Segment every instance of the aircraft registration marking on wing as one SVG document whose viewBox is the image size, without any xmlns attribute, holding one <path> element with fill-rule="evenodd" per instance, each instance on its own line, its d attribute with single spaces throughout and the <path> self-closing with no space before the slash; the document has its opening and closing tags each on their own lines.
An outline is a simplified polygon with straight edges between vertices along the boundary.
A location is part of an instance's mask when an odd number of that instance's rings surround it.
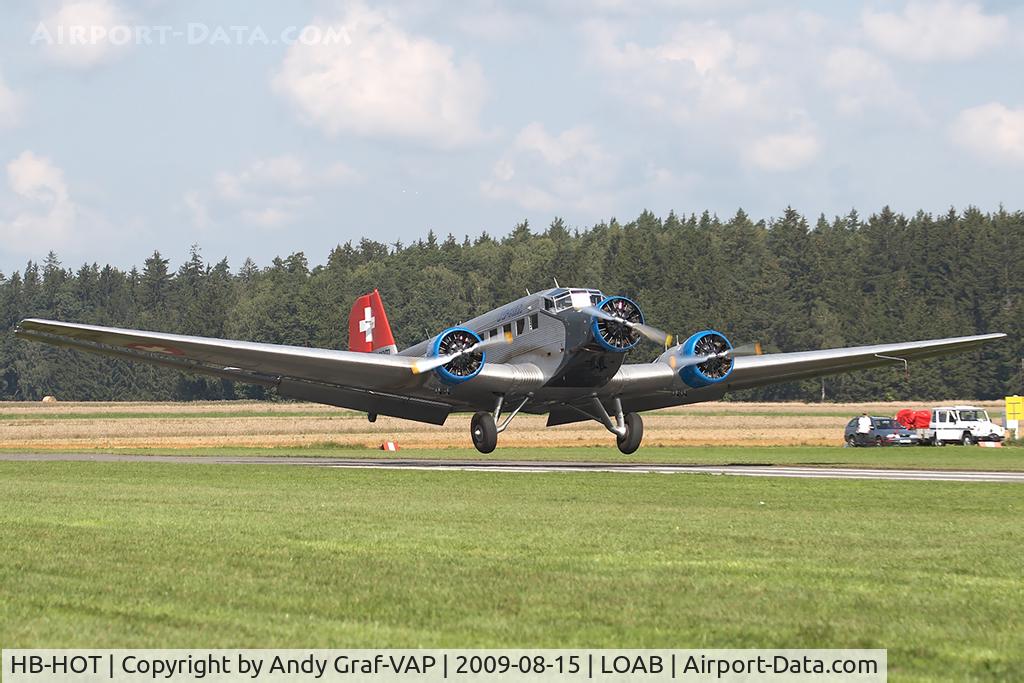
<svg viewBox="0 0 1024 683">
<path fill-rule="evenodd" d="M 183 351 L 174 347 L 161 344 L 147 344 L 134 343 L 126 345 L 127 347 L 135 350 L 153 353 L 158 353 L 170 355 L 181 356 L 185 355 Z"/>
</svg>

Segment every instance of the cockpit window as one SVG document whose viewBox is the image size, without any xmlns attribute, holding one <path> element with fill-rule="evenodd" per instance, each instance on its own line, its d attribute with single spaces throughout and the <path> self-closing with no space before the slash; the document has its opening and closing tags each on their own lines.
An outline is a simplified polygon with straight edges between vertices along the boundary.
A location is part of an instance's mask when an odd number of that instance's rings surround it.
<svg viewBox="0 0 1024 683">
<path fill-rule="evenodd" d="M 570 294 L 566 294 L 559 297 L 555 300 L 555 310 L 558 311 L 567 310 L 565 309 L 571 308 L 572 304 L 571 296 Z"/>
<path fill-rule="evenodd" d="M 545 310 L 551 310 L 553 309 L 555 305 L 553 300 L 549 298 L 545 298 L 544 301 Z"/>
</svg>

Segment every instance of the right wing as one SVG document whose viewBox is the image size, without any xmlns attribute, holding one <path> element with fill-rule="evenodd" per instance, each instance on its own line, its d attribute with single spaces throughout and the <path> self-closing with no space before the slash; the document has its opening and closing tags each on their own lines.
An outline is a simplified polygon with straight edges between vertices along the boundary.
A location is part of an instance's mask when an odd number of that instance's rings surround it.
<svg viewBox="0 0 1024 683">
<path fill-rule="evenodd" d="M 736 357 L 734 369 L 726 381 L 729 390 L 736 390 L 867 368 L 948 354 L 974 350 L 989 342 L 1005 338 L 1005 333 L 989 334 L 908 342 L 832 349 Z"/>
<path fill-rule="evenodd" d="M 667 363 L 671 350 L 653 363 L 623 365 L 617 374 L 601 391 L 602 397 L 621 396 L 625 410 L 640 411 L 720 399 L 726 392 L 875 367 L 953 353 L 974 350 L 987 343 L 1007 337 L 1001 333 L 887 344 L 736 357 L 733 372 L 723 381 L 699 388 L 688 387 Z M 557 424 L 581 419 L 569 410 L 564 415 L 560 414 L 550 423 Z"/>
</svg>

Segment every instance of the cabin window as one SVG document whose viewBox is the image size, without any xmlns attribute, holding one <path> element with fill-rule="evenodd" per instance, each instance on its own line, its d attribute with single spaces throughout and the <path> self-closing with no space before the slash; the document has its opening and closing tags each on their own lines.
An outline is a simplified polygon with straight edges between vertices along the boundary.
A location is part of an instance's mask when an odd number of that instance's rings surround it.
<svg viewBox="0 0 1024 683">
<path fill-rule="evenodd" d="M 524 319 L 520 319 L 516 321 L 516 332 L 517 336 L 523 334 L 525 330 L 525 326 L 526 320 Z"/>
<path fill-rule="evenodd" d="M 539 325 L 539 314 L 535 313 L 530 316 L 530 326 L 532 330 L 538 329 Z"/>
<path fill-rule="evenodd" d="M 504 324 L 503 330 L 506 335 L 511 335 L 512 333 L 512 324 L 510 323 L 505 325 Z"/>
<path fill-rule="evenodd" d="M 491 339 L 498 336 L 498 330 L 499 329 L 495 328 L 489 331 L 488 335 Z"/>
</svg>

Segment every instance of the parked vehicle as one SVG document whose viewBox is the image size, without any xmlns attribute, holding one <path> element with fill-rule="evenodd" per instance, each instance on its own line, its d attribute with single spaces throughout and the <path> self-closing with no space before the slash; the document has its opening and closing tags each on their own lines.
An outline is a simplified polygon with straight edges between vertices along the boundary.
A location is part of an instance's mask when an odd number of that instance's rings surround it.
<svg viewBox="0 0 1024 683">
<path fill-rule="evenodd" d="M 940 445 L 958 443 L 966 446 L 985 441 L 1001 442 L 1005 437 L 1005 431 L 1003 427 L 991 421 L 985 409 L 972 406 L 953 406 L 932 409 L 930 426 L 924 432 L 925 441 L 933 445 Z"/>
<path fill-rule="evenodd" d="M 871 430 L 865 435 L 857 433 L 859 417 L 849 421 L 845 429 L 844 438 L 847 445 L 852 447 L 861 446 L 920 445 L 920 438 L 915 431 L 904 427 L 892 418 L 871 416 Z"/>
</svg>

